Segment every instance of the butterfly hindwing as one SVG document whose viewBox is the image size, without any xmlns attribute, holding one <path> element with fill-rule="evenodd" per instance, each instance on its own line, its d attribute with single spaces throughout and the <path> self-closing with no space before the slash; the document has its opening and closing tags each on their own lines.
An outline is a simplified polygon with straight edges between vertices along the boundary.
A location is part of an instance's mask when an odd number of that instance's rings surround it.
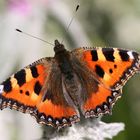
<svg viewBox="0 0 140 140">
<path fill-rule="evenodd" d="M 64 96 L 65 93 L 64 93 L 62 81 L 62 76 L 60 71 L 61 70 L 56 68 L 58 67 L 54 65 L 49 76 L 49 80 L 47 81 L 48 85 L 47 90 L 45 91 L 41 101 L 37 106 L 37 111 L 34 115 L 38 118 L 38 122 L 42 124 L 46 124 L 50 125 L 54 127 L 61 127 L 70 125 L 75 122 L 78 122 L 79 120 L 79 113 L 77 109 L 67 102 Z"/>
<path fill-rule="evenodd" d="M 81 109 L 84 113 L 85 117 L 98 116 L 101 114 L 110 113 L 111 111 L 112 106 L 121 95 L 122 89 L 122 88 L 129 78 L 133 76 L 140 68 L 139 64 L 140 62 L 139 58 L 139 54 L 135 52 L 121 49 L 113 48 L 79 48 L 81 49 L 76 49 L 72 52 L 72 56 L 74 56 L 80 64 L 79 71 L 83 72 L 87 72 L 87 75 L 90 75 L 91 79 L 93 79 L 97 82 L 94 82 L 92 86 L 91 84 L 91 80 L 85 81 L 85 83 L 88 82 L 91 88 L 88 89 L 91 89 L 92 87 L 96 87 L 97 90 L 90 91 L 90 90 L 87 93 L 87 100 L 83 103 L 83 107 Z M 77 65 L 75 62 L 75 67 L 77 67 Z"/>
<path fill-rule="evenodd" d="M 112 90 L 106 88 L 101 85 L 98 85 L 98 90 L 95 92 L 90 93 L 90 96 L 86 101 L 83 106 L 84 115 L 86 118 L 91 117 L 97 117 L 103 114 L 111 114 L 112 112 L 112 108 L 114 104 L 117 100 L 117 99 L 121 97 L 121 92 L 122 94 L 121 90 L 112 91 Z"/>
</svg>

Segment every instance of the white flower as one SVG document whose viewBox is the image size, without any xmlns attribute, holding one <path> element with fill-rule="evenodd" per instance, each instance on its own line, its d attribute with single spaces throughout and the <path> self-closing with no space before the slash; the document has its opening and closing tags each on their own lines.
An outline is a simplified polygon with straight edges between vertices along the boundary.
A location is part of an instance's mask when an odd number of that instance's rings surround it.
<svg viewBox="0 0 140 140">
<path fill-rule="evenodd" d="M 107 123 L 103 122 L 99 119 L 95 119 L 91 120 L 86 120 L 87 122 L 81 125 L 74 125 L 68 129 L 68 132 L 60 133 L 60 134 L 56 132 L 57 133 L 53 133 L 54 135 L 53 137 L 51 133 L 51 135 L 52 136 L 48 137 L 49 135 L 46 130 L 46 132 L 47 138 L 53 140 L 84 140 L 86 139 L 91 140 L 105 140 L 107 138 L 111 139 L 119 133 L 119 132 L 124 130 L 124 126 L 126 126 L 122 123 Z"/>
</svg>

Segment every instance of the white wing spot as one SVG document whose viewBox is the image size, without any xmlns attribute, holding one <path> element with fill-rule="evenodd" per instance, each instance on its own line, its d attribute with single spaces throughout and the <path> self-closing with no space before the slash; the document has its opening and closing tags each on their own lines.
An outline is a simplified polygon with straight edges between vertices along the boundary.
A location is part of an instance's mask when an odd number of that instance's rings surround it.
<svg viewBox="0 0 140 140">
<path fill-rule="evenodd" d="M 0 85 L 0 94 L 4 93 L 3 92 L 3 90 L 4 86 L 2 85 Z"/>
<path fill-rule="evenodd" d="M 132 51 L 128 51 L 127 54 L 129 55 L 130 59 L 134 59 L 134 57 L 132 53 Z"/>
</svg>

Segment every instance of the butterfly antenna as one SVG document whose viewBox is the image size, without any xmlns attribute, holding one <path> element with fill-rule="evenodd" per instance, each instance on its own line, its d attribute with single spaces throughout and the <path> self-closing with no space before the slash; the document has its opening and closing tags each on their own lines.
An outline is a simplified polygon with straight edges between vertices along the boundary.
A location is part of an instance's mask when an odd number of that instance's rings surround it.
<svg viewBox="0 0 140 140">
<path fill-rule="evenodd" d="M 68 25 L 66 29 L 65 30 L 66 33 L 69 29 L 73 21 L 77 11 L 78 11 L 78 10 L 80 6 L 79 4 L 78 4 L 75 9 L 75 12 Z M 64 38 L 63 36 L 61 43 L 62 44 L 64 40 Z"/>
<path fill-rule="evenodd" d="M 47 42 L 47 41 L 40 38 L 27 33 L 22 31 L 23 30 L 17 29 L 16 30 L 16 31 L 24 34 L 31 37 L 35 38 L 44 42 L 50 45 L 54 46 L 55 45 L 49 42 Z"/>
</svg>

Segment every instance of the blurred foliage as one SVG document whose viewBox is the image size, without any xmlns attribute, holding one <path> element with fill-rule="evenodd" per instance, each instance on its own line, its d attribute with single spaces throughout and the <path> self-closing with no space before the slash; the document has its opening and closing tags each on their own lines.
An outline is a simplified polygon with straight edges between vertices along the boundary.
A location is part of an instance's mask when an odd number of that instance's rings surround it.
<svg viewBox="0 0 140 140">
<path fill-rule="evenodd" d="M 133 49 L 140 50 L 139 46 L 140 42 L 138 39 L 139 44 L 131 42 L 131 36 L 136 36 L 140 34 L 139 32 L 132 32 L 126 40 L 134 45 L 131 46 L 127 46 L 124 41 L 124 39 L 118 36 L 124 33 L 117 30 L 120 26 L 121 21 L 122 21 L 129 17 L 129 15 L 133 19 L 138 19 L 140 16 L 140 2 L 136 0 L 119 0 L 115 2 L 110 0 L 101 1 L 93 0 L 80 0 L 80 8 L 76 16 L 76 17 L 82 26 L 90 41 L 92 42 L 93 46 L 109 46 L 125 48 L 127 47 Z M 114 138 L 114 140 L 127 140 L 138 139 L 140 136 L 139 129 L 140 131 L 140 109 L 139 111 L 140 105 L 140 91 L 139 87 L 140 79 L 135 77 L 130 80 L 124 88 L 122 97 L 113 108 L 113 114 L 110 116 L 106 116 L 102 119 L 107 122 L 124 122 L 126 126 L 124 131 Z M 44 32 L 48 32 L 46 33 L 50 35 L 47 38 L 47 40 L 51 38 L 62 37 L 64 36 L 64 40 L 71 46 L 75 46 L 75 42 L 73 42 L 71 37 L 69 33 L 65 32 L 65 29 L 59 20 L 50 13 L 48 17 L 47 16 L 47 21 L 44 25 Z M 75 5 L 78 1 L 75 2 L 60 0 L 67 4 L 72 11 Z M 5 1 L 0 1 L 0 13 L 5 8 L 6 11 Z M 124 34 L 127 36 L 129 34 Z M 129 28 L 125 30 L 129 30 Z M 131 19 L 130 17 L 130 23 Z M 137 21 L 132 22 L 138 22 Z"/>
<path fill-rule="evenodd" d="M 47 17 L 49 21 L 49 23 L 47 24 L 45 24 L 45 31 L 50 33 L 49 36 L 49 38 L 58 39 L 62 40 L 60 39 L 62 39 L 66 41 L 69 47 L 70 45 L 71 47 L 71 49 L 76 47 L 76 45 L 74 41 L 73 41 L 71 36 L 66 30 L 60 21 L 55 17 L 51 14 Z"/>
<path fill-rule="evenodd" d="M 99 43 L 103 43 L 101 44 L 107 43 L 111 45 L 111 41 L 113 42 L 114 35 L 113 26 L 113 22 L 110 16 L 104 11 L 102 11 L 96 7 L 96 5 L 95 1 L 88 0 L 86 3 L 82 0 L 81 8 L 82 6 L 83 4 L 84 6 L 85 7 L 80 9 L 80 19 L 82 22 L 86 32 L 88 35 L 90 39 L 96 46 L 96 42 Z M 83 17 L 82 15 L 84 15 L 84 19 Z"/>
<path fill-rule="evenodd" d="M 4 0 L 0 1 L 0 12 L 2 12 L 5 6 L 5 2 L 3 1 Z"/>
</svg>

